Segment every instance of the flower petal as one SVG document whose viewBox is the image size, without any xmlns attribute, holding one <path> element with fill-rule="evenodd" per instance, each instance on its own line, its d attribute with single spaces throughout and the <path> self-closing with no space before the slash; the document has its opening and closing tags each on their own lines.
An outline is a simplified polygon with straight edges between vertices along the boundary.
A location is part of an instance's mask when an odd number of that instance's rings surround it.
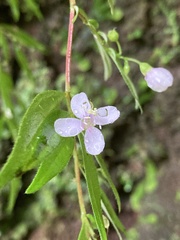
<svg viewBox="0 0 180 240">
<path fill-rule="evenodd" d="M 100 130 L 94 127 L 90 127 L 92 128 L 88 128 L 85 133 L 85 138 L 84 136 L 86 150 L 88 153 L 92 155 L 96 155 L 100 154 L 103 150 L 105 146 L 105 143 L 104 138 Z"/>
<path fill-rule="evenodd" d="M 163 68 L 152 68 L 146 73 L 145 78 L 146 81 L 148 86 L 153 90 L 157 92 L 161 92 L 165 91 L 168 87 L 172 86 L 173 82 L 173 77 L 172 75 L 167 69 Z"/>
<path fill-rule="evenodd" d="M 120 116 L 120 112 L 116 107 L 112 106 L 105 106 L 107 107 L 102 107 L 97 109 L 97 115 L 95 115 L 94 120 L 95 120 L 95 124 L 99 125 L 103 125 L 110 124 L 117 120 Z"/>
<path fill-rule="evenodd" d="M 83 92 L 78 94 L 77 94 L 72 98 L 71 103 L 71 107 L 72 111 L 76 117 L 80 118 L 81 119 L 85 116 L 87 116 L 87 111 L 91 109 L 91 106 L 86 94 Z"/>
<path fill-rule="evenodd" d="M 59 118 L 61 119 L 57 119 L 54 124 L 55 131 L 61 136 L 66 137 L 70 137 L 78 135 L 78 134 L 84 130 L 82 126 L 82 124 L 81 120 L 74 118 Z"/>
</svg>

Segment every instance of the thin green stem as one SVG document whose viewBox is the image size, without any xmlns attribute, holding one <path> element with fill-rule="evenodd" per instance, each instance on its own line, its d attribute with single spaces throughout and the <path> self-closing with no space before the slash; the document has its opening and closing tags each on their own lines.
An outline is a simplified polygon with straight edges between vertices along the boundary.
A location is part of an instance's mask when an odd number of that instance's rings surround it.
<svg viewBox="0 0 180 240">
<path fill-rule="evenodd" d="M 119 58 L 125 60 L 133 62 L 139 65 L 140 63 L 141 65 L 141 62 L 133 58 L 129 57 L 120 56 Z"/>
<path fill-rule="evenodd" d="M 77 186 L 78 198 L 81 214 L 82 220 L 83 218 L 86 214 L 85 206 L 84 203 L 82 190 L 81 183 L 80 173 L 79 162 L 77 151 L 77 147 L 75 142 L 74 152 L 73 150 L 74 164 L 75 164 L 74 166 L 75 172 L 76 182 Z"/>
<path fill-rule="evenodd" d="M 117 46 L 119 55 L 123 54 L 122 53 L 122 49 L 120 44 L 119 41 L 116 42 Z"/>
</svg>

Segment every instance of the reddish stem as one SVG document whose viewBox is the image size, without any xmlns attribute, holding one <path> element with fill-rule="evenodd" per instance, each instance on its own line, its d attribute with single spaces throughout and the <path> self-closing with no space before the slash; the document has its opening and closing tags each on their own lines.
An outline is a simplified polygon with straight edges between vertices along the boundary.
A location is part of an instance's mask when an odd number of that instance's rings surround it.
<svg viewBox="0 0 180 240">
<path fill-rule="evenodd" d="M 75 11 L 73 7 L 71 7 L 70 11 L 69 20 L 68 37 L 67 45 L 66 58 L 66 64 L 65 71 L 66 79 L 65 90 L 66 92 L 70 92 L 70 73 L 71 59 L 72 43 L 73 33 L 74 25 L 73 21 L 75 13 Z"/>
</svg>

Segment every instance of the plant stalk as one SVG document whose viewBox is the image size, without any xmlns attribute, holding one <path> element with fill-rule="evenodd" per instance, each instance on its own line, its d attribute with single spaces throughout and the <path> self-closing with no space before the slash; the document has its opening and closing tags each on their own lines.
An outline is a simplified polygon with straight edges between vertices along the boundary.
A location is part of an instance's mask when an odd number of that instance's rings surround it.
<svg viewBox="0 0 180 240">
<path fill-rule="evenodd" d="M 67 50 L 66 53 L 66 62 L 65 73 L 66 79 L 65 84 L 65 88 L 67 103 L 68 108 L 69 112 L 71 112 L 70 105 L 70 75 L 71 63 L 72 43 L 74 26 L 74 22 L 73 22 L 75 15 L 75 11 L 74 6 L 76 5 L 76 1 L 75 0 L 71 0 L 69 1 L 70 5 L 69 24 L 68 31 Z M 86 211 L 83 198 L 83 194 L 81 184 L 80 169 L 79 164 L 79 160 L 77 150 L 76 142 L 75 141 L 74 152 L 73 150 L 74 166 L 75 176 L 77 187 L 77 191 L 79 204 L 81 215 L 82 220 L 84 219 L 82 218 L 86 215 Z"/>
<path fill-rule="evenodd" d="M 77 151 L 77 147 L 75 142 L 75 144 L 73 153 L 74 161 L 75 166 L 74 164 L 75 174 L 77 187 L 78 199 L 81 213 L 81 217 L 83 221 L 83 217 L 86 215 L 86 211 L 83 198 L 83 194 L 81 184 L 80 172 L 79 161 Z"/>
<path fill-rule="evenodd" d="M 65 76 L 66 76 L 65 87 L 65 91 L 68 93 L 70 93 L 70 77 L 71 61 L 72 44 L 73 35 L 74 25 L 73 20 L 75 15 L 75 11 L 73 6 L 75 5 L 75 1 L 73 0 L 74 1 L 70 1 L 70 10 L 69 19 L 68 36 L 67 44 L 66 59 Z"/>
</svg>

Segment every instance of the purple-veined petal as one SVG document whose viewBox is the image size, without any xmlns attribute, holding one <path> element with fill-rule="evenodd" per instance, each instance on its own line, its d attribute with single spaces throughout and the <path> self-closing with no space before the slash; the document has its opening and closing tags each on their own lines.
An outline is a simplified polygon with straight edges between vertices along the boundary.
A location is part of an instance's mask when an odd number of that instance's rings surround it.
<svg viewBox="0 0 180 240">
<path fill-rule="evenodd" d="M 57 119 L 54 124 L 55 131 L 61 136 L 66 137 L 70 137 L 78 135 L 78 134 L 84 130 L 82 126 L 82 124 L 81 120 L 74 118 L 59 118 L 61 119 Z"/>
<path fill-rule="evenodd" d="M 105 146 L 105 143 L 104 138 L 100 130 L 94 127 L 91 127 L 87 129 L 85 133 L 84 139 L 86 150 L 89 154 L 93 155 L 97 155 L 101 153 L 103 150 Z"/>
<path fill-rule="evenodd" d="M 76 117 L 80 118 L 81 119 L 85 116 L 87 116 L 87 112 L 91 109 L 91 106 L 86 94 L 83 91 L 82 93 L 76 94 L 71 100 L 71 107 L 72 111 Z"/>
<path fill-rule="evenodd" d="M 97 109 L 97 112 L 95 116 L 94 115 L 94 120 L 96 125 L 101 125 L 99 126 L 103 125 L 110 124 L 117 120 L 120 116 L 120 112 L 116 107 L 112 106 L 105 106 L 107 107 L 102 107 Z"/>
<path fill-rule="evenodd" d="M 173 82 L 173 77 L 172 75 L 167 69 L 163 68 L 152 68 L 146 73 L 145 78 L 146 81 L 148 86 L 153 90 L 157 92 L 161 92 L 165 91 L 168 87 L 172 86 Z"/>
</svg>

